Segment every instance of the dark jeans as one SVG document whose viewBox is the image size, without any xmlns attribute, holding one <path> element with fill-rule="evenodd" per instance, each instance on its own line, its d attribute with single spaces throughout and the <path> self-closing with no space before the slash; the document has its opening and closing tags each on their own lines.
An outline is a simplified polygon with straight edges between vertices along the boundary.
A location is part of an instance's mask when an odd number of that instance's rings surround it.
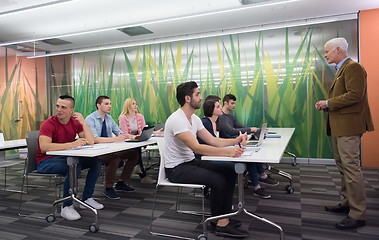
<svg viewBox="0 0 379 240">
<path fill-rule="evenodd" d="M 247 166 L 247 170 L 249 173 L 253 186 L 257 186 L 260 183 L 259 178 L 259 174 L 263 173 L 265 170 L 262 163 L 248 163 Z"/>
<path fill-rule="evenodd" d="M 211 188 L 210 203 L 212 216 L 215 216 L 223 214 L 230 213 L 233 201 L 233 197 L 236 180 L 236 173 L 230 167 L 216 164 L 209 161 L 204 161 L 196 159 L 189 162 L 183 163 L 173 168 L 167 168 L 166 171 L 169 181 L 177 183 L 202 184 Z"/>
<path fill-rule="evenodd" d="M 98 177 L 101 170 L 102 162 L 98 158 L 80 157 L 79 159 L 79 163 L 77 166 L 77 177 L 80 174 L 81 170 L 89 168 L 83 193 L 82 200 L 84 201 L 89 198 L 91 198 L 94 192 L 94 188 Z M 60 174 L 66 176 L 64 186 L 63 197 L 69 196 L 69 191 L 70 185 L 68 172 L 70 167 L 67 164 L 67 156 L 56 156 L 58 157 L 53 157 L 46 159 L 42 161 L 37 164 L 37 171 L 40 173 L 49 173 Z M 70 206 L 74 203 L 72 200 L 68 200 L 63 203 L 63 206 Z"/>
<path fill-rule="evenodd" d="M 141 147 L 135 149 L 139 154 L 139 158 L 137 162 L 138 166 L 139 165 L 142 172 L 143 173 L 138 174 L 140 178 L 141 179 L 145 177 L 146 177 L 147 173 L 146 175 L 146 170 L 144 168 L 142 158 L 142 150 Z"/>
</svg>

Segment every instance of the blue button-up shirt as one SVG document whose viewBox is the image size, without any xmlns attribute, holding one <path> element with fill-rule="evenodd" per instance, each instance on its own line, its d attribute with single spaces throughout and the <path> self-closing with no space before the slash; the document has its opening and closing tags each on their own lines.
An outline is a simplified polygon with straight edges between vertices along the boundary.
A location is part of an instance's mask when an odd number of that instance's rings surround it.
<svg viewBox="0 0 379 240">
<path fill-rule="evenodd" d="M 336 66 L 336 67 L 337 73 L 338 71 L 346 60 L 349 58 L 347 57 L 345 58 L 339 62 Z"/>
<path fill-rule="evenodd" d="M 95 138 L 101 136 L 101 134 L 102 126 L 103 122 L 97 110 L 89 115 L 85 119 Z M 113 133 L 117 136 L 123 133 L 122 131 L 114 121 L 112 117 L 108 114 L 106 114 L 104 120 L 105 122 L 106 120 L 107 134 L 108 137 L 112 137 L 112 133 Z"/>
</svg>

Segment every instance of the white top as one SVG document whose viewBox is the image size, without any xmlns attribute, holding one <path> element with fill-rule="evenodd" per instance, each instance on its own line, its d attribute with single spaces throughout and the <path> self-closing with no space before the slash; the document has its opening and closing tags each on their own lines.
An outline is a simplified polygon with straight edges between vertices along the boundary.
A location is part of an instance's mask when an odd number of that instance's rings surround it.
<svg viewBox="0 0 379 240">
<path fill-rule="evenodd" d="M 204 127 L 200 118 L 193 113 L 191 117 L 192 125 L 188 120 L 183 110 L 179 109 L 169 116 L 165 124 L 164 137 L 166 145 L 166 155 L 165 168 L 172 168 L 184 162 L 190 161 L 194 159 L 194 155 L 193 151 L 180 140 L 177 136 L 178 134 L 189 131 L 196 137 L 198 131 L 204 128 Z"/>
</svg>

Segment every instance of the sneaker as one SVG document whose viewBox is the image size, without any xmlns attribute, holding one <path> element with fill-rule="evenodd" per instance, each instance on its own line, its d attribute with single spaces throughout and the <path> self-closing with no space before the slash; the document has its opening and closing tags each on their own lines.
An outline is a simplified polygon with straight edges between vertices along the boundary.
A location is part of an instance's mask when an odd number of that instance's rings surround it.
<svg viewBox="0 0 379 240">
<path fill-rule="evenodd" d="M 265 184 L 268 185 L 272 186 L 276 186 L 280 183 L 278 181 L 273 178 L 272 178 L 270 174 L 268 174 L 266 179 L 259 178 L 259 180 L 260 182 Z"/>
<path fill-rule="evenodd" d="M 73 205 L 70 206 L 62 207 L 61 212 L 61 217 L 67 220 L 73 221 L 75 220 L 79 220 L 81 217 L 79 213 L 75 210 Z"/>
<path fill-rule="evenodd" d="M 146 184 L 155 184 L 157 181 L 148 176 L 146 176 L 140 180 L 141 183 Z"/>
<path fill-rule="evenodd" d="M 229 224 L 223 227 L 219 226 L 216 226 L 215 231 L 215 235 L 219 236 L 223 236 L 239 238 L 243 238 L 249 236 L 249 234 L 247 231 L 231 226 L 231 224 Z"/>
<path fill-rule="evenodd" d="M 142 171 L 140 165 L 137 165 L 134 167 L 133 174 L 142 174 Z"/>
<path fill-rule="evenodd" d="M 88 198 L 88 199 L 84 201 L 85 203 L 98 210 L 103 209 L 104 207 L 104 205 L 97 202 L 92 198 Z M 84 205 L 80 205 L 80 208 L 83 209 L 87 209 Z"/>
<path fill-rule="evenodd" d="M 267 194 L 264 189 L 265 188 L 258 188 L 257 190 L 253 190 L 253 194 L 256 196 L 258 196 L 262 198 L 263 199 L 267 199 L 271 198 L 271 195 Z"/>
<path fill-rule="evenodd" d="M 115 187 L 116 191 L 132 192 L 133 192 L 137 191 L 133 188 L 129 186 L 123 182 L 117 182 L 116 186 Z"/>
<path fill-rule="evenodd" d="M 115 189 L 113 188 L 109 188 L 111 189 L 105 190 L 104 195 L 109 199 L 116 200 L 120 199 L 120 198 L 115 191 Z"/>
</svg>

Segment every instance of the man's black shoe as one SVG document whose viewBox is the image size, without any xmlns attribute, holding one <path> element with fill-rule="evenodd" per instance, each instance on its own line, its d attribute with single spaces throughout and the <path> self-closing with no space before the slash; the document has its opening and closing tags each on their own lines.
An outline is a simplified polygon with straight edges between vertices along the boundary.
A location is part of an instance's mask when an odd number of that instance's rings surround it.
<svg viewBox="0 0 379 240">
<path fill-rule="evenodd" d="M 336 223 L 335 227 L 339 229 L 354 229 L 356 228 L 365 226 L 365 220 L 355 220 L 348 216 L 340 222 L 338 223 Z"/>
<path fill-rule="evenodd" d="M 325 210 L 329 212 L 340 213 L 349 213 L 350 209 L 348 206 L 341 206 L 339 203 L 338 205 L 332 206 L 325 206 Z"/>
<path fill-rule="evenodd" d="M 215 231 L 215 235 L 219 236 L 223 236 L 239 238 L 243 238 L 249 236 L 249 234 L 247 231 L 234 227 L 230 226 L 230 224 L 229 224 L 224 227 L 218 226 L 216 226 Z"/>
<path fill-rule="evenodd" d="M 229 219 L 229 224 L 232 226 L 237 227 L 237 228 L 241 226 L 241 221 L 236 219 Z"/>
</svg>

